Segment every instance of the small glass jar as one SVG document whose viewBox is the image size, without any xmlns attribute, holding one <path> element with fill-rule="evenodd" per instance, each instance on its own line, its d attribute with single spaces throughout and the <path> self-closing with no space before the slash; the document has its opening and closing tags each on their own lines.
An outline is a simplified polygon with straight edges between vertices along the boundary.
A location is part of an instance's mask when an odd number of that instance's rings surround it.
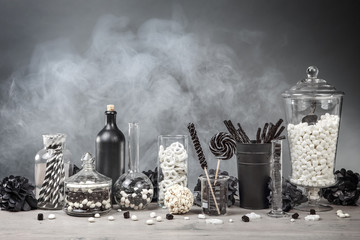
<svg viewBox="0 0 360 240">
<path fill-rule="evenodd" d="M 74 216 L 92 216 L 96 213 L 103 214 L 108 213 L 111 209 L 111 197 L 112 180 L 94 170 L 94 158 L 89 152 L 83 155 L 81 161 L 83 162 L 81 171 L 76 174 L 65 181 L 65 201 L 63 210 L 69 215 Z"/>
<path fill-rule="evenodd" d="M 307 70 L 307 78 L 298 82 L 296 85 L 282 94 L 284 98 L 287 122 L 288 139 L 289 143 L 292 166 L 292 173 L 290 181 L 295 184 L 305 188 L 309 202 L 303 204 L 298 207 L 299 210 L 307 211 L 312 208 L 318 211 L 324 211 L 332 209 L 331 207 L 319 204 L 320 197 L 318 193 L 321 188 L 328 187 L 334 185 L 336 181 L 334 174 L 335 160 L 339 133 L 341 112 L 343 97 L 344 93 L 338 90 L 324 80 L 317 77 L 318 73 L 318 69 L 311 65 Z"/>
<path fill-rule="evenodd" d="M 35 188 L 36 197 L 38 200 L 38 208 L 43 209 L 55 210 L 60 209 L 63 207 L 64 194 L 63 189 L 64 180 L 72 175 L 73 166 L 71 162 L 71 152 L 65 148 L 66 134 L 56 133 L 58 134 L 46 134 L 42 135 L 43 139 L 44 148 L 37 153 L 35 157 L 35 182 L 36 190 Z"/>
<path fill-rule="evenodd" d="M 129 171 L 126 173 L 120 176 L 114 185 L 114 197 L 120 208 L 124 210 L 141 210 L 145 208 L 151 201 L 153 196 L 153 191 L 154 189 L 150 179 L 144 174 L 139 171 L 139 144 L 140 128 L 139 123 L 135 122 L 133 123 L 129 123 L 129 139 L 128 143 L 129 157 Z"/>
<path fill-rule="evenodd" d="M 201 202 L 203 213 L 209 215 L 224 215 L 226 212 L 226 208 L 228 200 L 228 193 L 227 195 L 228 187 L 228 181 L 230 177 L 223 175 L 219 175 L 215 183 L 215 175 L 209 175 L 209 178 L 211 186 L 209 186 L 209 182 L 206 176 L 200 176 L 199 178 L 201 182 Z M 215 201 L 211 191 L 212 187 L 216 201 Z"/>
<path fill-rule="evenodd" d="M 158 138 L 158 183 L 159 187 L 158 198 L 158 205 L 164 208 L 164 197 L 166 192 L 168 188 L 175 184 L 178 184 L 182 186 L 187 187 L 188 181 L 187 175 L 188 169 L 187 170 L 188 162 L 188 135 L 160 135 Z"/>
</svg>

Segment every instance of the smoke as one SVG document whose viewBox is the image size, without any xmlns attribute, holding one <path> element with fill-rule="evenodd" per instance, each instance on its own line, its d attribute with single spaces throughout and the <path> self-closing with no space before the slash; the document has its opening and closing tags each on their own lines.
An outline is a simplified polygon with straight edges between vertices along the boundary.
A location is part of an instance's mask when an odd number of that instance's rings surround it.
<svg viewBox="0 0 360 240">
<path fill-rule="evenodd" d="M 67 146 L 73 154 L 74 161 L 78 166 L 80 157 L 85 152 L 95 153 L 94 144 L 96 134 L 100 131 L 104 123 L 104 113 L 107 104 L 115 104 L 118 126 L 127 136 L 127 122 L 139 121 L 141 127 L 140 152 L 140 170 L 154 169 L 157 163 L 157 136 L 161 134 L 187 134 L 187 122 L 195 122 L 210 168 L 216 168 L 216 161 L 211 155 L 207 146 L 209 139 L 218 132 L 226 130 L 222 120 L 231 119 L 235 122 L 241 122 L 252 139 L 257 127 L 269 121 L 274 122 L 283 116 L 280 93 L 288 87 L 281 73 L 268 63 L 261 60 L 265 59 L 260 47 L 267 36 L 262 33 L 245 29 L 236 33 L 238 43 L 244 46 L 244 55 L 240 55 L 228 46 L 211 40 L 209 36 L 187 30 L 187 21 L 181 16 L 172 20 L 150 19 L 136 29 L 130 25 L 129 19 L 108 15 L 102 17 L 94 28 L 90 41 L 84 44 L 84 51 L 77 50 L 68 39 L 60 39 L 38 44 L 35 49 L 28 68 L 15 72 L 6 84 L 2 85 L 1 94 L 6 99 L 0 110 L 1 127 L 0 164 L 0 178 L 13 173 L 33 178 L 34 155 L 42 146 L 42 134 L 61 132 L 67 135 Z M 190 185 L 194 184 L 201 170 L 190 143 L 189 148 L 190 153 L 189 165 Z M 234 159 L 222 163 L 222 169 L 236 176 L 236 160 Z"/>
</svg>

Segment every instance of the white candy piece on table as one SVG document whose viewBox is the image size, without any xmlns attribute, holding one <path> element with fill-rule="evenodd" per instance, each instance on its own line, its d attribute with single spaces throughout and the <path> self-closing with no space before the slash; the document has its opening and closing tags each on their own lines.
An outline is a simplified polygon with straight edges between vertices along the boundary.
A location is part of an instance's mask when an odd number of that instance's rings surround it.
<svg viewBox="0 0 360 240">
<path fill-rule="evenodd" d="M 95 222 L 95 218 L 94 217 L 90 217 L 89 219 L 88 217 L 88 221 L 91 223 L 94 223 Z"/>
<path fill-rule="evenodd" d="M 232 219 L 227 220 L 230 222 L 228 223 L 233 223 L 235 221 Z"/>
<path fill-rule="evenodd" d="M 251 220 L 258 219 L 262 218 L 261 217 L 260 215 L 253 212 L 250 213 L 245 215 Z"/>
<path fill-rule="evenodd" d="M 49 214 L 48 217 L 49 220 L 52 220 L 56 218 L 55 214 Z"/>
<path fill-rule="evenodd" d="M 108 219 L 110 221 L 114 221 L 116 219 L 112 216 L 109 216 Z"/>
<path fill-rule="evenodd" d="M 218 219 L 206 219 L 206 224 L 212 224 L 217 225 L 225 223 L 222 221 L 224 220 Z"/>
<path fill-rule="evenodd" d="M 120 212 L 123 210 L 119 209 L 116 211 Z"/>
<path fill-rule="evenodd" d="M 157 222 L 162 222 L 162 217 L 161 216 L 157 216 L 156 219 Z"/>
<path fill-rule="evenodd" d="M 307 215 L 305 218 L 306 221 L 316 221 L 320 220 L 320 216 L 318 215 Z"/>
<path fill-rule="evenodd" d="M 149 225 L 153 225 L 154 223 L 155 222 L 151 219 L 150 219 L 146 221 L 146 224 Z"/>
<path fill-rule="evenodd" d="M 205 219 L 207 217 L 203 214 L 198 214 L 198 219 Z"/>
<path fill-rule="evenodd" d="M 98 213 L 97 213 L 93 216 L 96 218 L 100 218 L 100 214 Z"/>
<path fill-rule="evenodd" d="M 291 222 L 295 222 L 295 219 L 293 218 L 290 219 Z"/>
<path fill-rule="evenodd" d="M 156 213 L 155 212 L 151 212 L 150 215 L 151 218 L 155 218 L 156 217 Z"/>
<path fill-rule="evenodd" d="M 136 215 L 132 215 L 131 218 L 131 220 L 136 221 L 138 221 L 138 219 Z"/>
<path fill-rule="evenodd" d="M 184 217 L 184 220 L 190 220 L 190 218 L 188 217 Z"/>
</svg>

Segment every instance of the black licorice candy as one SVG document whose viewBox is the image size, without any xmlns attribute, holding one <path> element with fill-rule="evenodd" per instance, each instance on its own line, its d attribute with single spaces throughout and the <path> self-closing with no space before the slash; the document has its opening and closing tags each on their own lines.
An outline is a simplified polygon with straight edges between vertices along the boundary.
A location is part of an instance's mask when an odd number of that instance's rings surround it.
<svg viewBox="0 0 360 240">
<path fill-rule="evenodd" d="M 43 215 L 42 213 L 39 213 L 37 217 L 37 220 L 41 221 L 44 220 Z"/>
<path fill-rule="evenodd" d="M 248 216 L 244 215 L 242 217 L 242 221 L 247 222 L 251 221 L 250 220 Z"/>
<path fill-rule="evenodd" d="M 123 213 L 124 218 L 126 219 L 130 218 L 130 213 L 131 212 L 127 211 Z"/>
<path fill-rule="evenodd" d="M 310 215 L 316 215 L 316 213 L 315 209 L 310 209 Z"/>
<path fill-rule="evenodd" d="M 299 215 L 298 213 L 294 213 L 293 215 L 292 213 L 292 218 L 294 219 L 298 219 Z"/>
<path fill-rule="evenodd" d="M 166 214 L 166 219 L 171 220 L 173 220 L 174 216 L 171 214 Z"/>
</svg>

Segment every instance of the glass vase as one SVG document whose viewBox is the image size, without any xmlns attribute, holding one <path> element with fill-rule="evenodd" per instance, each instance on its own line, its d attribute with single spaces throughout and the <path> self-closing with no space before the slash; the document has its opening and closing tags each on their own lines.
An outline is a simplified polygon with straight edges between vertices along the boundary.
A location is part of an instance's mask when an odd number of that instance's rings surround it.
<svg viewBox="0 0 360 240">
<path fill-rule="evenodd" d="M 64 188 L 64 181 L 67 177 L 71 176 L 73 167 L 70 161 L 71 155 L 70 151 L 65 149 L 65 145 L 66 135 L 59 133 L 57 134 L 47 134 L 43 135 L 43 140 L 44 148 L 37 153 L 35 157 L 35 173 L 36 197 L 38 200 L 38 208 L 53 210 L 61 209 L 63 205 L 64 195 L 63 186 Z"/>
</svg>

